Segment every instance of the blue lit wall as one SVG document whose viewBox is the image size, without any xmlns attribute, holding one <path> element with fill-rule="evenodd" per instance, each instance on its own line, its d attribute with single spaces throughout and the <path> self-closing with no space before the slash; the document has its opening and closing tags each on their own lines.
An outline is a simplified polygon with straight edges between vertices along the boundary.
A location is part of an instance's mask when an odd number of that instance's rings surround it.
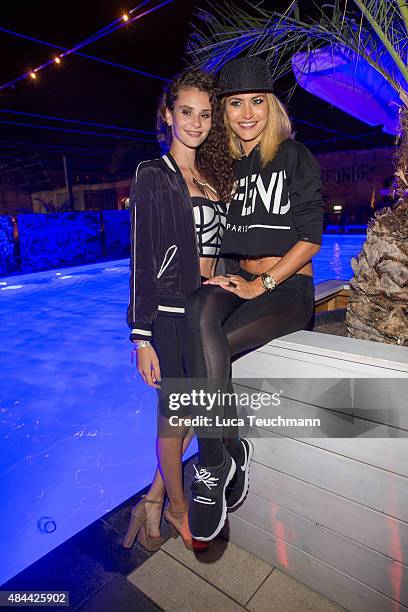
<svg viewBox="0 0 408 612">
<path fill-rule="evenodd" d="M 17 216 L 18 238 L 13 237 L 12 217 L 0 216 L 0 275 L 7 275 L 17 271 L 24 273 L 99 261 L 105 259 L 121 259 L 129 256 L 130 238 L 129 211 L 84 211 L 49 214 L 26 214 Z"/>
<path fill-rule="evenodd" d="M 13 225 L 11 217 L 0 215 L 0 275 L 5 275 L 10 274 L 18 270 L 18 262 L 16 256 L 16 246 L 13 235 Z"/>
<path fill-rule="evenodd" d="M 102 254 L 100 236 L 99 212 L 90 211 L 86 212 L 51 214 L 34 214 L 20 215 L 18 221 L 21 259 L 21 271 L 26 272 L 76 264 L 94 262 L 101 258 Z"/>
<path fill-rule="evenodd" d="M 125 210 L 121 211 L 114 211 L 106 210 L 102 212 L 103 220 L 105 256 L 110 259 L 119 259 L 129 257 L 130 241 L 130 222 L 129 211 Z"/>
</svg>

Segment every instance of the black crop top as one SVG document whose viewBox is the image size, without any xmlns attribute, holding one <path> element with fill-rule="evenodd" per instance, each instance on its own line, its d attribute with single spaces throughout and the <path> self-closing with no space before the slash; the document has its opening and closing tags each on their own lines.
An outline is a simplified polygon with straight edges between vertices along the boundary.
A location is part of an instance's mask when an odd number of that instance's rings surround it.
<svg viewBox="0 0 408 612">
<path fill-rule="evenodd" d="M 259 257 L 270 256 L 282 256 L 299 241 L 305 241 L 321 245 L 323 218 L 323 201 L 320 193 L 321 185 L 319 164 L 304 145 L 294 140 L 288 139 L 280 144 L 275 158 L 265 166 L 261 168 L 259 146 L 255 147 L 248 156 L 236 163 L 236 188 L 228 210 L 226 227 L 222 241 L 221 256 Z"/>
<path fill-rule="evenodd" d="M 197 239 L 200 257 L 218 257 L 220 250 L 222 237 L 224 232 L 226 221 L 226 204 L 222 201 L 214 202 L 203 196 L 192 196 L 191 199 L 195 221 Z"/>
</svg>

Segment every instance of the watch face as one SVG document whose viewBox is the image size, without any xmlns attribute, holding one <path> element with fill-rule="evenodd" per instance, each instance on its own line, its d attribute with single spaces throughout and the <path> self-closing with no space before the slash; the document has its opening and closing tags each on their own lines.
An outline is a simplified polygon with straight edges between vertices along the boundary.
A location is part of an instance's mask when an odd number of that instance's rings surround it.
<svg viewBox="0 0 408 612">
<path fill-rule="evenodd" d="M 274 280 L 270 275 L 266 274 L 265 275 L 263 278 L 263 283 L 265 287 L 268 290 L 273 290 L 276 284 Z"/>
</svg>

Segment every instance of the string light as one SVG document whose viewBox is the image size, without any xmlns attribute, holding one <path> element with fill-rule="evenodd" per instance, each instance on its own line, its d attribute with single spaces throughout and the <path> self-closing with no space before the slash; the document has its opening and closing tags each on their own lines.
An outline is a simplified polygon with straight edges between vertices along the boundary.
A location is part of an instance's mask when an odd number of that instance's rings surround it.
<svg viewBox="0 0 408 612">
<path fill-rule="evenodd" d="M 371 139 L 367 140 L 366 136 L 369 136 L 369 134 L 362 134 L 358 136 L 353 135 L 324 126 L 325 125 L 318 124 L 308 121 L 295 118 L 295 122 L 311 127 L 319 129 L 348 138 L 356 140 L 365 142 L 369 144 L 374 144 Z M 326 142 L 324 141 L 308 141 L 311 142 Z M 333 141 L 332 138 L 329 142 Z M 341 138 L 338 140 L 342 140 Z"/>
<path fill-rule="evenodd" d="M 122 18 L 124 22 L 128 22 L 129 18 L 130 17 L 126 14 L 125 13 L 122 17 Z"/>
<path fill-rule="evenodd" d="M 111 66 L 145 76 L 166 82 L 168 79 L 148 72 L 139 70 L 133 67 L 117 63 L 91 55 L 75 51 L 74 54 L 78 56 L 105 64 Z M 60 51 L 67 52 L 67 48 L 39 39 L 9 30 L 0 26 L 0 31 L 10 35 L 42 45 L 47 46 Z M 64 57 L 64 53 L 60 54 L 61 59 Z"/>
<path fill-rule="evenodd" d="M 136 137 L 120 134 L 120 135 L 109 133 L 104 133 L 86 130 L 73 129 L 39 124 L 34 124 L 26 122 L 16 122 L 4 120 L 0 120 L 0 125 L 8 125 L 18 127 L 31 128 L 45 130 L 68 133 L 72 133 L 102 137 L 109 137 L 114 139 L 140 142 L 155 143 L 157 140 L 150 138 Z"/>
<path fill-rule="evenodd" d="M 131 128 L 109 124 L 85 121 L 74 119 L 46 115 L 19 111 L 12 109 L 3 109 L 0 109 L 0 114 L 10 114 L 20 116 L 44 119 L 52 121 L 89 126 L 107 129 L 117 130 L 127 132 L 145 134 L 155 136 L 156 132 L 154 131 L 149 131 L 133 128 Z"/>
<path fill-rule="evenodd" d="M 54 58 L 55 63 L 60 64 L 61 62 L 60 56 L 59 58 L 58 56 Z"/>
<path fill-rule="evenodd" d="M 5 140 L 1 139 L 1 142 L 3 149 L 10 148 L 14 148 L 17 146 L 23 149 L 30 149 L 34 147 L 40 150 L 55 152 L 62 152 L 89 156 L 91 154 L 95 156 L 106 157 L 111 157 L 113 152 L 113 147 L 107 149 L 99 147 L 97 148 L 70 146 L 62 146 L 54 145 L 24 140 L 26 141 L 14 140 Z M 157 144 L 152 141 L 152 145 Z"/>
<path fill-rule="evenodd" d="M 122 27 L 129 22 L 134 22 L 168 4 L 175 0 L 165 0 L 157 5 L 152 7 L 137 15 L 126 20 L 122 17 L 117 19 L 103 28 L 87 39 L 83 41 L 71 49 L 67 50 L 63 55 L 68 55 L 75 52 L 83 47 L 92 43 Z M 11 81 L 0 86 L 0 91 L 13 85 L 17 82 L 26 78 L 30 75 L 33 79 L 37 78 L 35 73 L 55 62 L 55 58 L 54 58 L 39 66 L 30 72 L 22 75 Z M 137 10 L 149 2 L 151 0 L 145 0 L 129 11 L 127 15 L 132 15 Z"/>
</svg>

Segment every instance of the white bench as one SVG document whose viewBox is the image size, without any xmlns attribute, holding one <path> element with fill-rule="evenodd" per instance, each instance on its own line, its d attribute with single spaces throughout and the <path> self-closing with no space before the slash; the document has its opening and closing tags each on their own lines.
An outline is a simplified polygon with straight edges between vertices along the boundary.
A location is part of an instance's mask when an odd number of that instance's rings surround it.
<svg viewBox="0 0 408 612">
<path fill-rule="evenodd" d="M 348 282 L 339 280 L 328 280 L 320 283 L 315 286 L 315 311 L 318 312 L 330 310 L 337 308 L 343 308 L 347 307 L 349 298 L 349 286 Z"/>
<path fill-rule="evenodd" d="M 319 283 L 315 286 L 315 302 L 325 298 L 329 296 L 335 292 L 343 290 L 349 290 L 349 283 L 345 281 L 339 280 L 326 280 Z"/>
<path fill-rule="evenodd" d="M 294 433 L 283 436 L 276 427 L 259 427 L 252 438 L 255 449 L 251 470 L 249 495 L 241 508 L 229 515 L 230 539 L 239 545 L 352 611 L 373 612 L 408 609 L 408 438 L 397 437 L 408 430 L 408 414 L 395 381 L 389 380 L 380 385 L 379 379 L 408 378 L 408 348 L 302 331 L 285 336 L 238 360 L 233 366 L 233 379 L 259 379 L 258 389 L 266 388 L 261 378 L 304 378 L 285 387 L 284 381 L 272 383 L 276 389 L 285 388 L 286 404 L 295 415 L 323 415 L 326 425 L 320 437 L 301 438 Z M 400 403 L 399 413 L 369 411 L 357 417 L 349 407 L 340 408 L 338 403 L 339 387 L 349 384 L 352 393 L 362 385 L 339 380 L 352 377 L 374 380 L 364 393 L 374 410 L 388 400 L 380 390 L 387 387 L 387 394 L 393 395 L 392 404 Z M 354 437 L 329 437 L 328 431 L 341 436 L 352 430 Z M 408 386 L 408 380 L 400 383 Z"/>
</svg>

